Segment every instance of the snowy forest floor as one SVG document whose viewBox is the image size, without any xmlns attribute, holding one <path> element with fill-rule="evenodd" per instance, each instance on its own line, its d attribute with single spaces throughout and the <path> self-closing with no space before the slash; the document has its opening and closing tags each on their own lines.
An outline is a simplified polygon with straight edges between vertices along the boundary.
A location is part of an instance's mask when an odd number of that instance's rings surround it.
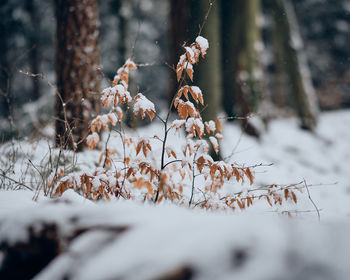
<svg viewBox="0 0 350 280">
<path fill-rule="evenodd" d="M 41 265 L 39 258 L 25 263 L 32 268 L 31 277 L 37 274 L 36 279 L 230 279 L 234 277 L 246 279 L 349 279 L 350 271 L 348 264 L 350 248 L 350 174 L 350 111 L 322 112 L 315 135 L 299 129 L 295 119 L 283 119 L 272 121 L 267 132 L 259 140 L 243 135 L 237 125 L 230 123 L 224 124 L 223 131 L 224 140 L 222 144 L 223 157 L 230 156 L 233 161 L 247 165 L 264 164 L 274 164 L 255 168 L 255 187 L 273 184 L 292 184 L 306 181 L 309 186 L 311 200 L 305 189 L 298 197 L 298 203 L 271 208 L 264 201 L 243 211 L 227 212 L 207 212 L 196 208 L 191 210 L 162 203 L 156 206 L 129 201 L 115 201 L 94 203 L 81 197 L 72 191 L 68 191 L 59 199 L 53 200 L 43 196 L 42 191 L 35 203 L 32 199 L 37 192 L 25 190 L 14 190 L 3 179 L 0 194 L 0 279 L 9 275 L 20 262 L 15 257 L 9 258 L 17 244 L 31 243 L 48 237 L 54 244 L 50 257 L 44 256 L 47 262 Z M 13 172 L 7 176 L 34 186 L 38 176 L 29 170 L 28 158 L 34 166 L 42 164 L 42 159 L 48 153 L 48 141 L 41 140 L 36 142 L 23 141 L 15 144 L 23 157 L 14 164 Z M 98 151 L 87 151 L 78 155 L 78 162 L 84 168 L 94 168 L 99 155 Z M 156 123 L 136 131 L 140 135 L 161 129 Z M 9 143 L 1 147 L 2 166 L 11 147 Z M 277 215 L 287 210 L 292 214 L 292 218 Z M 171 145 L 177 145 L 180 138 L 173 138 Z M 313 201 L 320 212 L 320 224 Z M 243 188 L 237 183 L 236 190 Z M 41 273 L 36 273 L 45 266 Z"/>
</svg>

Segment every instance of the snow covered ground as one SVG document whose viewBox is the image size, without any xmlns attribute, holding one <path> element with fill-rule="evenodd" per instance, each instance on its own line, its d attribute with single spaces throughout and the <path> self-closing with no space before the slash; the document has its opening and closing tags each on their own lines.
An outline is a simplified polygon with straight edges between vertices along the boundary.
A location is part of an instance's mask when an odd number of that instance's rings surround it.
<svg viewBox="0 0 350 280">
<path fill-rule="evenodd" d="M 263 166 L 255 169 L 255 186 L 275 184 L 293 184 L 305 180 L 309 186 L 311 201 L 305 189 L 298 197 L 298 203 L 287 205 L 282 208 L 271 208 L 263 201 L 244 211 L 226 212 L 208 212 L 198 209 L 188 209 L 167 204 L 152 205 L 129 201 L 117 201 L 94 203 L 81 197 L 72 191 L 66 192 L 61 198 L 53 200 L 40 193 L 36 202 L 32 200 L 36 192 L 25 190 L 8 190 L 8 182 L 3 180 L 0 195 L 0 279 L 7 279 L 9 271 L 15 273 L 14 266 L 26 264 L 35 267 L 41 262 L 37 259 L 32 263 L 24 258 L 15 258 L 17 250 L 23 250 L 25 244 L 43 238 L 55 244 L 53 252 L 46 260 L 50 262 L 34 279 L 242 279 L 349 279 L 350 242 L 348 237 L 350 233 L 350 128 L 350 111 L 339 111 L 322 114 L 315 134 L 300 130 L 295 119 L 284 119 L 271 122 L 269 129 L 259 141 L 241 134 L 239 127 L 230 123 L 224 124 L 223 156 L 231 156 L 231 160 L 249 165 L 274 163 L 272 166 Z M 18 150 L 23 156 L 13 168 L 14 172 L 8 175 L 29 185 L 34 184 L 40 179 L 30 167 L 29 157 L 34 165 L 44 166 L 43 157 L 48 150 L 48 143 L 42 140 L 34 143 L 22 142 Z M 94 151 L 79 156 L 78 161 L 82 168 L 94 168 L 100 152 Z M 140 136 L 150 131 L 155 133 L 161 129 L 156 123 L 137 131 Z M 0 148 L 2 157 L 7 156 L 12 146 L 7 145 Z M 277 215 L 284 210 L 289 210 L 293 218 Z M 181 137 L 171 139 L 174 146 L 181 142 Z M 312 200 L 320 211 L 320 224 Z M 49 225 L 56 225 L 48 231 L 44 231 Z M 243 186 L 235 185 L 231 187 L 239 190 Z M 1 170 L 7 168 L 2 160 Z M 27 254 L 33 258 L 33 252 Z"/>
</svg>

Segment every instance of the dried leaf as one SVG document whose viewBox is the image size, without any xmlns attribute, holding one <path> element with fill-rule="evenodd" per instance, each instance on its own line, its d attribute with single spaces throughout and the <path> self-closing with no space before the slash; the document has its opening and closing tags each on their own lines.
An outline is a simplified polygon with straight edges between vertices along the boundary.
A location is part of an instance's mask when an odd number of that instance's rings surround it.
<svg viewBox="0 0 350 280">
<path fill-rule="evenodd" d="M 272 204 L 270 199 L 269 196 L 265 196 L 268 203 L 272 208 Z"/>
<path fill-rule="evenodd" d="M 294 192 L 292 190 L 291 192 L 292 198 L 295 204 L 296 202 L 297 204 L 297 198 Z"/>
<path fill-rule="evenodd" d="M 220 120 L 221 119 L 216 119 L 216 124 L 217 132 L 221 134 L 222 134 L 222 124 Z"/>
<path fill-rule="evenodd" d="M 250 169 L 248 168 L 247 167 L 244 171 L 250 182 L 250 185 L 252 185 L 254 180 L 253 176 Z"/>
</svg>

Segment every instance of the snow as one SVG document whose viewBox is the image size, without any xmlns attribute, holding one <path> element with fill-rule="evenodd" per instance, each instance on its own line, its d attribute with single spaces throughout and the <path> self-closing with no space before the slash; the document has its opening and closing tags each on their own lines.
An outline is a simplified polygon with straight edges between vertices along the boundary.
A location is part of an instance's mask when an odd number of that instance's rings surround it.
<svg viewBox="0 0 350 280">
<path fill-rule="evenodd" d="M 209 47 L 209 43 L 207 39 L 201 36 L 198 36 L 195 41 L 199 46 L 201 50 L 202 55 L 205 55 L 207 51 L 207 50 Z"/>
<path fill-rule="evenodd" d="M 194 118 L 190 117 L 192 118 L 188 118 L 186 122 L 186 130 L 189 134 L 190 133 L 195 129 L 196 126 L 199 130 L 199 135 L 197 136 L 202 136 L 202 135 L 204 132 L 204 126 L 202 120 L 199 118 Z"/>
<path fill-rule="evenodd" d="M 99 143 L 100 138 L 98 134 L 99 133 L 94 132 L 93 133 L 87 136 L 86 140 L 88 145 L 91 146 L 89 145 L 95 146 L 95 144 Z"/>
<path fill-rule="evenodd" d="M 123 200 L 93 203 L 71 190 L 65 192 L 62 197 L 54 200 L 45 197 L 41 191 L 36 201 L 31 200 L 37 195 L 34 191 L 16 190 L 0 190 L 0 244 L 26 242 L 29 236 L 27 229 L 31 225 L 37 233 L 47 224 L 57 224 L 63 244 L 61 253 L 37 275 L 35 279 L 61 279 L 68 274 L 70 279 L 159 279 L 177 271 L 184 271 L 193 275 L 193 279 L 314 279 L 332 279 L 347 280 L 349 275 L 350 227 L 349 221 L 350 213 L 350 151 L 349 147 L 350 131 L 350 111 L 321 113 L 318 126 L 314 134 L 299 129 L 297 121 L 291 118 L 272 121 L 260 140 L 242 134 L 239 126 L 231 123 L 223 123 L 222 157 L 233 163 L 248 166 L 264 163 L 255 169 L 255 181 L 252 188 L 273 184 L 292 184 L 305 180 L 309 186 L 310 195 L 320 211 L 321 219 L 319 224 L 316 212 L 305 190 L 298 197 L 298 203 L 287 205 L 283 208 L 271 208 L 263 201 L 244 211 L 226 212 L 204 211 L 196 207 L 190 209 L 163 202 L 158 205 Z M 42 166 L 46 163 L 43 159 L 49 145 L 44 140 L 32 144 L 24 140 L 16 149 L 25 157 L 13 166 L 14 172 L 7 175 L 17 180 L 24 178 L 27 183 L 37 177 L 27 170 L 26 159 L 31 158 L 33 163 Z M 83 171 L 92 171 L 99 157 L 99 151 L 86 151 L 78 155 L 76 166 Z M 162 124 L 153 123 L 149 126 L 138 129 L 137 135 L 147 140 L 147 135 L 162 134 Z M 175 130 L 170 132 L 167 146 L 180 155 L 181 147 L 185 142 L 184 136 L 173 136 Z M 11 150 L 11 145 L 0 146 L 1 173 L 6 168 L 3 164 Z M 223 191 L 231 192 L 247 189 L 247 185 L 228 184 Z M 120 143 L 112 134 L 110 147 L 120 151 Z M 6 255 L 0 245 L 0 274 Z M 82 228 L 91 228 L 69 241 L 73 233 Z M 9 182 L 1 178 L 0 189 L 9 189 Z M 283 210 L 290 210 L 292 218 L 279 215 Z M 155 149 L 151 154 L 157 158 L 161 152 Z M 175 119 L 174 128 L 184 123 Z M 57 157 L 59 151 L 53 150 L 52 158 Z M 115 228 L 125 228 L 123 232 L 114 232 Z M 216 163 L 224 168 L 223 161 Z M 183 180 L 190 180 L 189 175 Z M 213 161 L 208 155 L 207 160 Z"/>
<path fill-rule="evenodd" d="M 171 128 L 176 128 L 176 130 L 177 130 L 183 126 L 186 122 L 185 120 L 179 120 L 177 119 L 173 121 L 171 125 Z"/>
<path fill-rule="evenodd" d="M 144 111 L 151 111 L 155 112 L 155 108 L 153 103 L 144 96 L 144 95 L 140 93 L 139 92 L 135 98 L 134 109 L 133 109 L 135 114 L 135 112 Z"/>
<path fill-rule="evenodd" d="M 53 260 L 35 279 L 61 279 L 63 275 L 70 275 L 70 279 L 157 279 L 182 267 L 187 267 L 192 270 L 196 279 L 294 279 L 347 279 L 349 271 L 348 264 L 348 254 L 350 243 L 346 241 L 350 232 L 350 224 L 318 224 L 317 222 L 288 219 L 284 217 L 269 217 L 265 215 L 206 213 L 165 205 L 156 207 L 121 201 L 122 202 L 91 205 L 81 205 L 77 203 L 40 203 L 24 209 L 31 212 L 31 218 L 24 210 L 9 215 L 1 233 L 0 242 L 6 240 L 24 240 L 18 233 L 23 232 L 28 224 L 35 224 L 38 231 L 47 222 L 57 222 L 62 236 L 69 236 L 77 229 L 95 226 L 92 230 L 82 234 L 75 238 L 58 257 Z M 122 233 L 114 233 L 113 228 L 126 228 Z M 78 217 L 73 223 L 73 217 Z M 16 234 L 11 233 L 16 228 Z"/>
<path fill-rule="evenodd" d="M 193 91 L 197 98 L 202 95 L 202 91 L 201 90 L 198 86 L 191 86 L 191 90 Z"/>
<path fill-rule="evenodd" d="M 196 62 L 195 61 L 195 55 L 193 51 L 190 47 L 185 47 L 186 52 L 188 56 L 189 61 L 192 63 Z M 181 58 L 180 59 L 181 61 Z"/>
</svg>

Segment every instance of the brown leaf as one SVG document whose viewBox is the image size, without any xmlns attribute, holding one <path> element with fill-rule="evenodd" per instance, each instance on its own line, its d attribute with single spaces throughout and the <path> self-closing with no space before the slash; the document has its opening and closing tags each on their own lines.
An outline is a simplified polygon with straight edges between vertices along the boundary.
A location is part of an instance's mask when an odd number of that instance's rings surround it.
<svg viewBox="0 0 350 280">
<path fill-rule="evenodd" d="M 193 80 L 193 69 L 189 68 L 186 68 L 186 72 L 187 74 L 191 80 L 192 82 Z"/>
<path fill-rule="evenodd" d="M 151 110 L 146 110 L 146 112 L 148 115 L 150 119 L 150 121 L 152 121 L 155 115 L 155 113 Z"/>
<path fill-rule="evenodd" d="M 291 192 L 292 198 L 295 204 L 296 202 L 297 204 L 297 198 L 294 192 L 292 190 Z"/>
<path fill-rule="evenodd" d="M 144 142 L 140 141 L 137 146 L 136 149 L 136 154 L 137 156 L 140 152 L 142 147 L 142 143 Z"/>
<path fill-rule="evenodd" d="M 289 192 L 287 188 L 286 190 L 285 188 L 284 193 L 285 200 L 288 200 Z"/>
<path fill-rule="evenodd" d="M 237 182 L 239 182 L 239 181 L 241 178 L 240 172 L 236 169 L 238 168 L 233 168 L 233 173 L 235 177 Z"/>
<path fill-rule="evenodd" d="M 222 124 L 220 120 L 221 119 L 216 119 L 216 124 L 217 132 L 221 134 L 222 134 Z"/>
<path fill-rule="evenodd" d="M 272 207 L 272 204 L 270 199 L 269 196 L 266 196 L 266 199 L 269 205 Z"/>
<path fill-rule="evenodd" d="M 196 162 L 197 162 L 197 167 L 201 174 L 202 172 L 202 171 L 205 166 L 206 161 L 203 156 L 202 156 L 198 158 Z"/>
<path fill-rule="evenodd" d="M 252 185 L 254 180 L 253 176 L 250 169 L 248 168 L 247 167 L 244 171 L 250 182 L 250 185 Z"/>
</svg>

